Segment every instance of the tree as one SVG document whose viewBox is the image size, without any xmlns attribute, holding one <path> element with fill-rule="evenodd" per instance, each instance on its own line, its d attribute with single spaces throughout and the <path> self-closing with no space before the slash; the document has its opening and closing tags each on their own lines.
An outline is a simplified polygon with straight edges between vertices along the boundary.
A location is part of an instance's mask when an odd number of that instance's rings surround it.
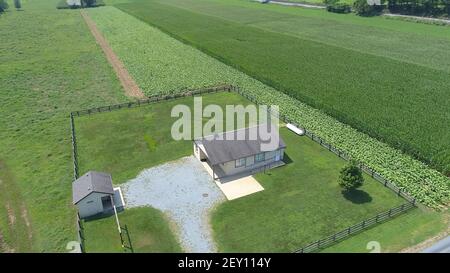
<svg viewBox="0 0 450 273">
<path fill-rule="evenodd" d="M 21 9 L 21 4 L 20 0 L 14 0 L 14 5 L 16 9 Z"/>
<path fill-rule="evenodd" d="M 445 9 L 444 11 L 447 13 L 447 16 L 450 16 L 450 0 L 445 0 L 441 1 L 443 2 Z"/>
<path fill-rule="evenodd" d="M 0 0 L 0 12 L 2 12 L 6 10 L 7 8 L 8 10 L 8 5 L 6 1 L 7 0 Z"/>
<path fill-rule="evenodd" d="M 340 171 L 339 181 L 339 185 L 345 190 L 348 191 L 353 190 L 363 185 L 364 179 L 362 173 L 360 169 L 355 161 L 352 161 Z"/>
</svg>

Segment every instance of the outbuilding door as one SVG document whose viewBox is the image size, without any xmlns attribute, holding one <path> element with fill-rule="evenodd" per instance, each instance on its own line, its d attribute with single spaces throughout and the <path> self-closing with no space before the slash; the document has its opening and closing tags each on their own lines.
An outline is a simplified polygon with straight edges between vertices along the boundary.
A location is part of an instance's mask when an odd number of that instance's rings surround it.
<svg viewBox="0 0 450 273">
<path fill-rule="evenodd" d="M 112 205 L 111 198 L 108 194 L 108 196 L 105 196 L 101 197 L 101 199 L 103 207 L 103 211 L 106 211 L 112 209 Z"/>
</svg>

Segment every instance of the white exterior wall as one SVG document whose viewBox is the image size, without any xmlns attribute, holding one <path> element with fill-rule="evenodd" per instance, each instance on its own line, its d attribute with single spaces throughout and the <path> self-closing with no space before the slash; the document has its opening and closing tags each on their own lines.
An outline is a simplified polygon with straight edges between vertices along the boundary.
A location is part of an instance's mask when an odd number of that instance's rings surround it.
<svg viewBox="0 0 450 273">
<path fill-rule="evenodd" d="M 76 205 L 78 209 L 79 214 L 81 218 L 84 218 L 98 214 L 103 212 L 103 207 L 101 199 L 104 196 L 110 196 L 107 194 L 94 192 L 89 195 L 83 199 Z"/>
<path fill-rule="evenodd" d="M 200 160 L 200 156 L 199 152 L 200 150 L 195 143 L 193 143 L 193 147 L 194 155 L 198 160 Z"/>
<path fill-rule="evenodd" d="M 81 0 L 66 0 L 66 3 L 70 6 L 81 6 Z"/>
<path fill-rule="evenodd" d="M 226 175 L 230 175 L 237 174 L 241 172 L 247 171 L 265 166 L 266 165 L 275 162 L 275 153 L 278 151 L 273 151 L 269 152 L 266 152 L 266 158 L 264 161 L 255 163 L 254 161 L 255 157 L 251 156 L 246 158 L 246 165 L 241 167 L 236 167 L 235 165 L 235 161 L 233 161 L 227 162 L 223 164 L 219 164 L 220 168 L 224 171 Z M 284 149 L 279 149 L 280 155 L 280 160 L 283 160 L 284 154 Z"/>
<path fill-rule="evenodd" d="M 194 151 L 194 155 L 197 159 L 202 160 L 202 159 L 206 159 L 206 156 L 204 152 L 203 152 L 201 147 L 196 145 L 194 142 L 193 147 Z"/>
</svg>

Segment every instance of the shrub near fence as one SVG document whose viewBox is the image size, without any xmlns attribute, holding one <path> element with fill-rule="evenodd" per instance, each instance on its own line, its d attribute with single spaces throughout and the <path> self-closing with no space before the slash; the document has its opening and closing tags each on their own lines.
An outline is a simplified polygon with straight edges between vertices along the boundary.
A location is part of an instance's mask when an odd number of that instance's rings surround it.
<svg viewBox="0 0 450 273">
<path fill-rule="evenodd" d="M 78 213 L 77 214 L 77 221 L 76 219 L 77 225 L 77 230 L 78 240 L 80 244 L 80 248 L 82 254 L 83 253 L 85 252 L 84 243 L 84 230 L 82 222 Z"/>
</svg>

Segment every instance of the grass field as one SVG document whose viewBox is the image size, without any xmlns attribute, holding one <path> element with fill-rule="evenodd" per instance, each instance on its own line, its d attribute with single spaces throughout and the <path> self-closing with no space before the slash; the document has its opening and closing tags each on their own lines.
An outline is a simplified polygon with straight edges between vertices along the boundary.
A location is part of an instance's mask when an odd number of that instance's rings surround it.
<svg viewBox="0 0 450 273">
<path fill-rule="evenodd" d="M 131 246 L 134 252 L 143 252 L 148 253 L 155 252 L 159 253 L 168 252 L 173 253 L 182 251 L 180 246 L 176 238 L 170 229 L 167 221 L 162 213 L 155 209 L 148 207 L 138 208 L 128 209 L 118 214 L 119 219 L 121 226 L 127 226 L 130 240 L 125 239 L 126 245 L 131 241 Z M 86 252 L 93 253 L 99 252 L 103 253 L 120 252 L 131 252 L 122 248 L 119 234 L 117 228 L 115 217 L 111 217 L 99 219 L 91 221 L 86 221 L 83 223 L 85 238 L 85 248 Z M 124 237 L 126 236 L 126 232 L 124 232 Z"/>
<path fill-rule="evenodd" d="M 343 16 L 329 15 L 323 11 L 277 7 L 244 1 L 181 1 L 177 0 L 161 1 L 138 1 L 133 3 L 117 4 L 117 7 L 155 26 L 264 82 L 332 115 L 342 121 L 356 128 L 420 158 L 438 169 L 448 172 L 450 151 L 449 95 L 447 91 L 450 84 L 449 56 L 446 52 L 450 49 L 448 28 L 433 25 L 421 26 L 413 23 L 389 21 L 390 27 L 380 17 L 369 22 L 369 18 L 357 18 L 353 15 Z"/>
<path fill-rule="evenodd" d="M 115 184 L 119 184 L 136 177 L 142 170 L 189 155 L 193 153 L 192 141 L 175 141 L 171 135 L 171 126 L 179 118 L 172 118 L 170 114 L 173 106 L 183 104 L 193 108 L 193 97 L 187 97 L 138 108 L 103 113 L 92 116 L 85 116 L 75 119 L 79 158 L 80 174 L 84 173 L 90 170 L 102 171 L 111 173 Z M 223 92 L 202 96 L 204 107 L 210 104 L 216 104 L 224 108 L 226 104 L 239 105 L 248 105 L 249 101 L 235 93 Z M 209 120 L 205 118 L 203 122 Z"/>
<path fill-rule="evenodd" d="M 288 164 L 282 167 L 271 170 L 265 173 L 259 173 L 255 177 L 261 184 L 265 190 L 257 194 L 238 199 L 221 204 L 213 214 L 212 223 L 215 238 L 220 252 L 291 252 L 311 242 L 332 234 L 375 214 L 406 202 L 401 198 L 397 197 L 394 193 L 366 175 L 364 186 L 350 194 L 344 194 L 337 183 L 339 171 L 347 163 L 308 138 L 298 136 L 284 127 L 280 132 L 287 146 L 285 153 Z"/>
<path fill-rule="evenodd" d="M 71 110 L 109 103 L 115 103 L 125 100 L 122 90 L 114 74 L 85 25 L 78 11 L 64 10 L 55 10 L 57 0 L 22 1 L 23 11 L 16 11 L 12 9 L 0 16 L 0 153 L 0 251 L 31 252 L 29 251 L 43 252 L 64 251 L 67 243 L 76 239 L 75 226 L 75 211 L 71 203 L 72 166 L 71 161 L 70 128 L 68 114 Z"/>
</svg>

